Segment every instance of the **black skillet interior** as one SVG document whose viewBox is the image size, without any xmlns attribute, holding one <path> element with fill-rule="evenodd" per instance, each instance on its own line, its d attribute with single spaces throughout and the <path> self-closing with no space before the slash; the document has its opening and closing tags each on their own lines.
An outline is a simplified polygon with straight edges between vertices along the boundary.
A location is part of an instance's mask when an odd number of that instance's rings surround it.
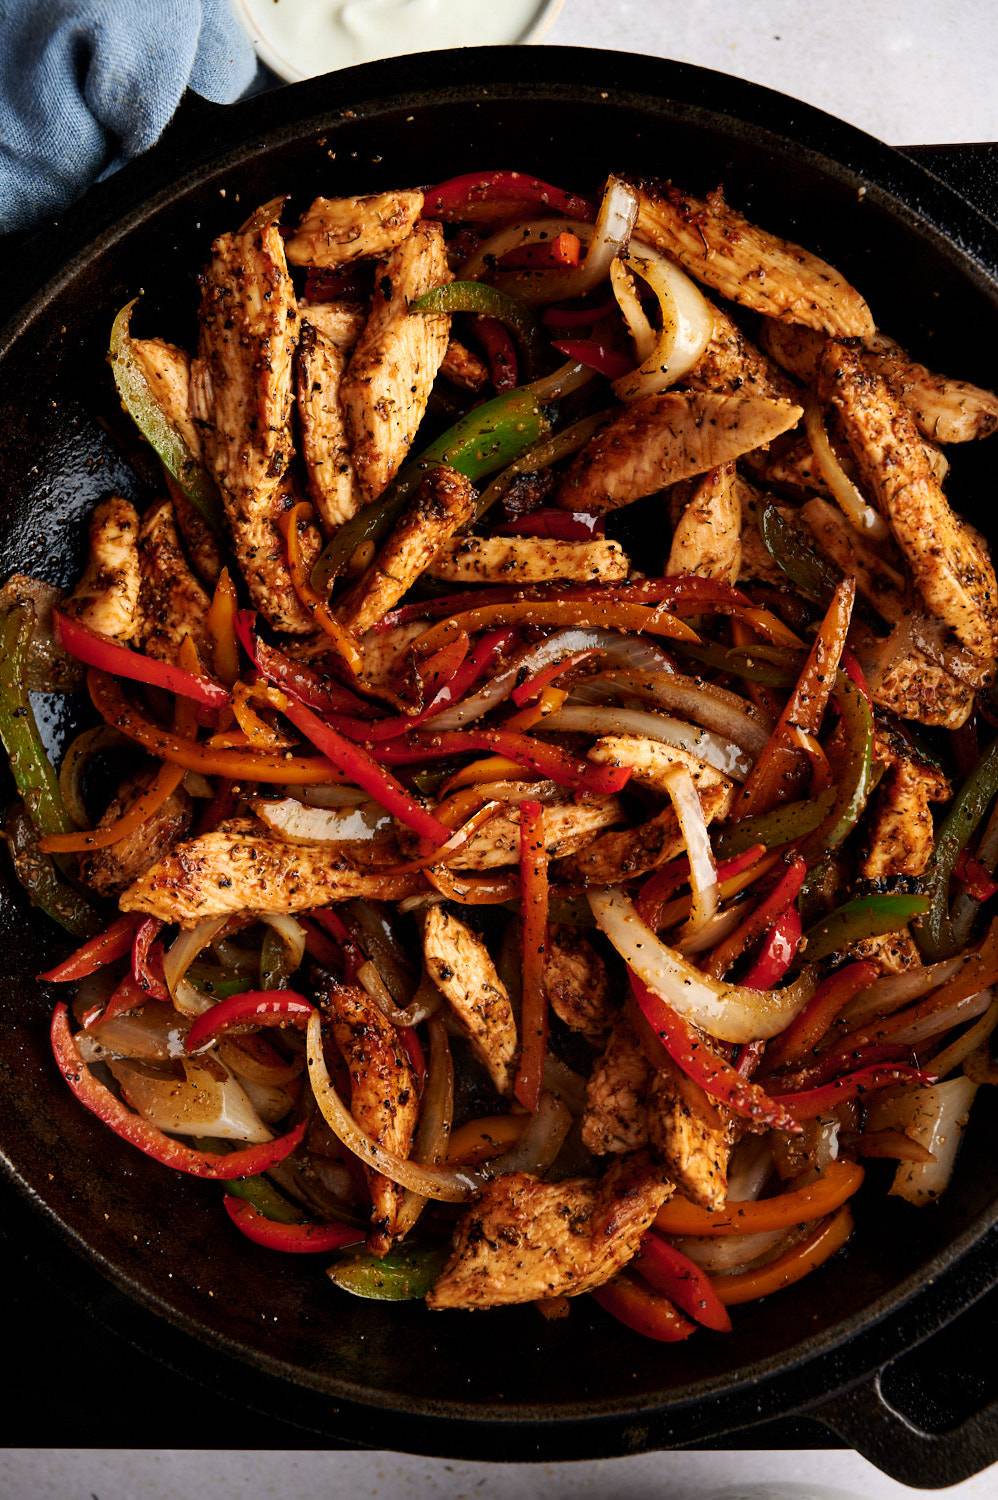
<svg viewBox="0 0 998 1500">
<path fill-rule="evenodd" d="M 808 108 L 718 75 L 622 55 L 537 48 L 431 55 L 379 64 L 258 99 L 221 114 L 180 154 L 175 137 L 150 163 L 145 183 L 180 182 L 145 201 L 141 163 L 103 201 L 98 217 L 124 216 L 16 321 L 13 340 L 0 348 L 0 465 L 7 493 L 0 535 L 0 575 L 18 568 L 64 584 L 79 570 L 83 517 L 112 490 L 144 502 L 150 495 L 103 424 L 118 425 L 103 357 L 111 316 L 125 300 L 145 288 L 140 326 L 190 344 L 194 335 L 195 276 L 211 238 L 271 196 L 290 192 L 293 215 L 316 193 L 364 192 L 506 163 L 581 189 L 593 189 L 609 169 L 671 176 L 696 191 L 723 182 L 730 199 L 753 217 L 824 254 L 869 296 L 879 323 L 932 363 L 985 383 L 998 324 L 998 291 L 975 258 L 988 254 L 987 229 L 956 197 L 876 143 Z M 406 1422 L 406 1445 L 456 1451 L 474 1429 L 480 1456 L 509 1455 L 509 1421 L 545 1425 L 602 1416 L 578 1442 L 577 1455 L 641 1445 L 639 1413 L 688 1410 L 690 1435 L 710 1430 L 710 1397 L 787 1371 L 886 1313 L 979 1236 L 995 1217 L 998 1175 L 989 1141 L 996 1108 L 982 1096 L 952 1189 L 939 1207 L 919 1214 L 883 1196 L 884 1176 L 872 1169 L 855 1241 L 843 1257 L 780 1297 L 739 1311 L 735 1338 L 699 1337 L 675 1353 L 633 1338 L 593 1308 L 577 1306 L 568 1320 L 542 1324 L 533 1309 L 430 1316 L 420 1305 L 383 1308 L 332 1292 L 313 1262 L 275 1261 L 226 1230 L 217 1190 L 164 1172 L 122 1145 L 77 1107 L 52 1070 L 44 1031 L 51 1000 L 30 977 L 62 947 L 8 882 L 0 904 L 0 1068 L 5 1102 L 0 1144 L 10 1170 L 119 1285 L 175 1323 L 263 1368 L 324 1393 L 352 1413 L 346 1434 L 393 1445 L 392 1423 L 371 1411 L 451 1419 L 451 1427 L 423 1442 Z M 962 509 L 993 535 L 986 449 L 956 454 L 951 491 Z M 963 252 L 917 214 L 919 210 L 963 238 Z M 88 226 L 69 217 L 66 240 L 83 239 Z M 57 743 L 74 716 L 50 724 Z"/>
</svg>

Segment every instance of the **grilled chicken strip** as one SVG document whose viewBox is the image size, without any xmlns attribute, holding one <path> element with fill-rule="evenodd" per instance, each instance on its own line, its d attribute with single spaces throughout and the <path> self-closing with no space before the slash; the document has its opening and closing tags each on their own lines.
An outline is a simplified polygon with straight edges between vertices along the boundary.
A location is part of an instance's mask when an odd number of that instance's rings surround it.
<svg viewBox="0 0 998 1500">
<path fill-rule="evenodd" d="M 735 583 L 741 570 L 741 511 L 739 493 L 735 484 L 735 465 L 728 463 L 709 471 L 698 484 L 674 531 L 665 572 L 668 576 L 690 573 Z"/>
<path fill-rule="evenodd" d="M 727 1172 L 732 1142 L 728 1123 L 701 1088 L 663 1056 L 661 1066 L 654 1074 L 649 1088 L 647 1104 L 648 1135 L 653 1153 L 662 1161 L 668 1173 L 685 1197 L 708 1209 L 723 1208 L 727 1193 Z"/>
<path fill-rule="evenodd" d="M 625 505 L 683 479 L 706 472 L 761 446 L 798 423 L 803 411 L 799 406 L 754 396 L 735 396 L 671 391 L 630 403 L 621 415 L 595 435 L 571 464 L 557 492 L 557 504 L 569 510 L 607 511 Z"/>
<path fill-rule="evenodd" d="M 166 487 L 173 505 L 175 521 L 182 540 L 185 553 L 194 571 L 203 584 L 212 589 L 216 585 L 223 566 L 222 552 L 217 537 L 199 512 L 169 475 L 165 475 Z"/>
<path fill-rule="evenodd" d="M 517 1172 L 490 1183 L 459 1223 L 450 1259 L 426 1300 L 431 1309 L 487 1307 L 527 1302 L 562 1295 L 575 1297 L 604 1283 L 630 1261 L 659 1208 L 674 1190 L 643 1157 L 616 1163 L 601 1181 L 579 1178 L 551 1184 Z"/>
<path fill-rule="evenodd" d="M 189 830 L 192 817 L 191 799 L 182 785 L 136 830 L 110 847 L 81 856 L 79 877 L 91 889 L 104 896 L 116 896 L 165 856 L 177 841 L 183 838 Z M 125 814 L 133 803 L 149 789 L 154 773 L 142 772 L 125 780 L 97 824 L 98 829 L 106 827 Z"/>
<path fill-rule="evenodd" d="M 300 634 L 310 633 L 313 620 L 296 599 L 288 576 L 283 545 L 275 525 L 281 482 L 292 456 L 291 415 L 293 357 L 298 335 L 298 312 L 278 223 L 282 200 L 275 200 L 258 210 L 237 233 L 221 235 L 212 245 L 212 259 L 203 275 L 198 355 L 191 367 L 191 410 L 200 430 L 205 459 L 221 489 L 240 567 L 254 603 L 275 629 Z"/>
<path fill-rule="evenodd" d="M 860 866 L 860 874 L 869 880 L 898 875 L 921 876 L 927 868 L 935 846 L 931 803 L 947 801 L 951 794 L 949 783 L 941 771 L 902 757 L 895 757 L 878 789 L 870 830 L 870 847 Z"/>
<path fill-rule="evenodd" d="M 546 947 L 543 976 L 546 995 L 553 1011 L 569 1028 L 582 1034 L 591 1042 L 596 1043 L 604 1036 L 611 1023 L 610 988 L 605 963 L 588 939 L 575 929 L 565 925 L 550 925 Z"/>
<path fill-rule="evenodd" d="M 638 191 L 639 207 L 635 233 L 678 261 L 693 276 L 732 301 L 779 320 L 821 329 L 840 337 L 868 337 L 874 333 L 874 321 L 866 302 L 833 267 L 803 248 L 755 226 L 726 203 L 720 189 L 699 200 L 671 186 Z"/>
<path fill-rule="evenodd" d="M 419 1113 L 418 1094 L 414 1074 L 395 1027 L 361 987 L 331 985 L 325 997 L 332 1023 L 333 1036 L 350 1073 L 351 1090 L 350 1111 L 362 1131 L 397 1157 L 408 1159 Z M 384 1256 L 392 1246 L 404 1190 L 382 1175 L 365 1167 L 370 1190 L 372 1228 L 367 1241 L 367 1250 L 377 1256 Z"/>
<path fill-rule="evenodd" d="M 395 900 L 413 893 L 420 883 L 411 876 L 358 872 L 345 857 L 328 846 L 291 844 L 278 839 L 247 822 L 203 835 L 180 844 L 148 870 L 124 892 L 119 903 L 122 911 L 139 911 L 188 928 L 206 917 L 240 913 L 246 910 L 293 913 L 361 896 Z"/>
<path fill-rule="evenodd" d="M 481 939 L 457 917 L 438 904 L 429 908 L 424 925 L 423 946 L 426 971 L 444 996 L 466 1033 L 473 1049 L 500 1094 L 508 1095 L 512 1090 L 517 1043 L 516 1025 L 509 996 Z"/>
<path fill-rule="evenodd" d="M 775 503 L 783 518 L 792 524 L 797 513 L 791 506 L 775 501 L 774 497 L 758 489 L 747 479 L 736 472 L 732 487 L 738 499 L 741 517 L 741 551 L 740 578 L 760 580 L 785 589 L 787 582 L 787 576 L 774 560 L 763 542 L 759 528 L 759 516 L 766 505 Z"/>
<path fill-rule="evenodd" d="M 772 400 L 795 401 L 799 398 L 797 388 L 770 359 L 751 343 L 734 321 L 719 308 L 713 307 L 713 333 L 700 359 L 681 382 L 686 389 L 729 395 L 752 395 Z"/>
<path fill-rule="evenodd" d="M 683 852 L 685 845 L 671 804 L 645 822 L 635 827 L 602 835 L 573 856 L 563 859 L 558 868 L 557 875 L 569 884 L 587 887 L 614 884 L 642 875 L 660 867 Z M 723 785 L 705 786 L 698 792 L 706 823 L 728 815 L 734 799 L 734 786 L 729 782 Z M 641 779 L 636 770 L 634 779 Z"/>
<path fill-rule="evenodd" d="M 466 584 L 499 582 L 518 583 L 546 582 L 559 579 L 584 582 L 601 581 L 606 582 L 626 579 L 631 565 L 619 543 L 611 541 L 564 541 L 522 537 L 492 537 L 466 536 L 452 538 L 440 548 L 427 571 L 431 577 Z"/>
<path fill-rule="evenodd" d="M 123 498 L 113 497 L 97 505 L 89 520 L 89 553 L 84 573 L 73 591 L 61 605 L 62 610 L 78 619 L 92 630 L 121 642 L 128 642 L 135 635 L 139 621 L 138 609 L 140 580 L 138 545 L 139 520 L 134 506 Z"/>
<path fill-rule="evenodd" d="M 337 199 L 317 197 L 302 218 L 295 233 L 288 238 L 286 246 L 287 259 L 291 264 L 327 268 L 345 265 L 359 259 L 382 256 L 393 250 L 410 235 L 422 211 L 423 195 L 419 189 Z"/>
<path fill-rule="evenodd" d="M 182 437 L 193 456 L 200 457 L 201 452 L 200 436 L 191 415 L 190 404 L 190 358 L 187 351 L 161 338 L 133 339 L 129 340 L 132 352 L 138 361 L 166 418 Z"/>
<path fill-rule="evenodd" d="M 599 738 L 587 752 L 587 758 L 600 764 L 631 767 L 634 780 L 668 793 L 663 778 L 668 771 L 679 764 L 689 770 L 695 785 L 701 794 L 709 788 L 731 788 L 731 780 L 705 762 L 699 760 L 688 751 L 657 741 L 633 735 L 612 735 Z"/>
<path fill-rule="evenodd" d="M 886 621 L 895 624 L 905 611 L 904 591 L 906 587 L 906 579 L 879 555 L 845 519 L 842 513 L 836 506 L 821 498 L 814 498 L 801 508 L 799 513 L 818 546 L 836 565 L 844 575 L 854 577 L 859 591 L 877 610 Z"/>
<path fill-rule="evenodd" d="M 438 373 L 462 389 L 477 392 L 488 383 L 489 373 L 487 365 L 480 357 L 458 340 L 451 337 Z"/>
<path fill-rule="evenodd" d="M 450 326 L 449 315 L 409 313 L 409 304 L 427 292 L 450 281 L 441 225 L 433 222 L 420 222 L 377 268 L 373 305 L 342 382 L 341 397 L 350 434 L 354 461 L 362 491 L 368 500 L 375 499 L 388 485 L 404 461 L 424 414 L 429 394 L 447 348 Z"/>
<path fill-rule="evenodd" d="M 173 507 L 170 500 L 163 500 L 143 516 L 139 540 L 140 580 L 138 640 L 145 652 L 164 661 L 176 661 L 181 641 L 190 635 L 206 667 L 210 666 L 209 645 L 206 622 L 210 599 L 189 566 L 179 540 Z"/>
<path fill-rule="evenodd" d="M 985 548 L 962 520 L 955 515 L 932 474 L 911 415 L 881 377 L 866 370 L 857 350 L 833 341 L 821 357 L 820 392 L 837 410 L 863 481 L 889 523 L 898 545 L 908 561 L 917 587 L 929 610 L 947 625 L 968 650 L 991 662 L 998 648 L 998 584 Z"/>
<path fill-rule="evenodd" d="M 351 455 L 340 393 L 341 381 L 352 342 L 340 342 L 303 308 L 296 369 L 296 392 L 302 439 L 302 453 L 308 478 L 309 491 L 327 532 L 331 532 L 354 515 L 363 502 Z M 343 316 L 344 340 L 349 336 L 350 316 Z M 335 327 L 334 319 L 325 317 L 323 324 Z"/>
<path fill-rule="evenodd" d="M 931 726 L 955 729 L 967 721 L 973 707 L 975 688 L 971 683 L 958 680 L 911 642 L 908 622 L 903 618 L 893 633 L 883 641 L 862 647 L 858 652 L 874 703 L 900 717 Z"/>
<path fill-rule="evenodd" d="M 362 635 L 381 620 L 426 570 L 448 538 L 471 518 L 476 493 L 469 481 L 455 470 L 442 466 L 429 471 L 420 483 L 412 503 L 400 520 L 371 567 L 341 601 L 338 612 L 343 623 L 358 635 Z"/>
<path fill-rule="evenodd" d="M 549 858 L 563 858 L 589 846 L 600 831 L 622 821 L 624 817 L 623 807 L 618 798 L 594 796 L 581 803 L 562 802 L 546 805 L 544 813 L 545 845 Z M 516 864 L 519 858 L 519 807 L 511 806 L 489 820 L 448 863 L 449 868 L 480 871 Z M 527 796 L 534 789 L 528 785 Z"/>
<path fill-rule="evenodd" d="M 587 1084 L 586 1103 L 581 1129 L 583 1145 L 595 1155 L 624 1154 L 648 1146 L 648 1128 L 646 1103 L 653 1071 L 629 1022 L 622 1015 L 615 1022 L 602 1055 L 596 1062 Z"/>
</svg>

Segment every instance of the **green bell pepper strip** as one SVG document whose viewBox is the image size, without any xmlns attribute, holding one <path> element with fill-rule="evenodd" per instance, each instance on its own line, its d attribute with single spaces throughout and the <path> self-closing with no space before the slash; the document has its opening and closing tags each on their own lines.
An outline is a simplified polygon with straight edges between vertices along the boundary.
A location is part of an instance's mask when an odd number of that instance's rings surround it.
<svg viewBox="0 0 998 1500">
<path fill-rule="evenodd" d="M 680 654 L 731 675 L 777 688 L 791 689 L 799 676 L 800 653 L 792 653 L 783 648 L 759 646 L 747 647 L 727 647 L 717 643 L 703 641 L 697 644 L 682 642 L 671 643 Z"/>
<path fill-rule="evenodd" d="M 224 531 L 224 514 L 220 494 L 213 478 L 191 451 L 183 437 L 166 416 L 132 347 L 129 324 L 137 297 L 120 309 L 112 325 L 108 355 L 121 404 L 185 495 L 217 535 Z"/>
<path fill-rule="evenodd" d="M 73 825 L 63 804 L 57 777 L 42 743 L 26 686 L 28 661 L 35 625 L 34 610 L 30 604 L 22 603 L 0 616 L 0 739 L 6 752 L 17 789 L 39 835 L 73 832 Z"/>
<path fill-rule="evenodd" d="M 761 538 L 769 554 L 801 594 L 819 604 L 827 606 L 841 578 L 840 572 L 826 559 L 784 518 L 776 504 L 767 504 L 759 511 L 758 526 Z"/>
<path fill-rule="evenodd" d="M 475 504 L 469 527 L 481 520 L 495 502 L 507 492 L 518 476 L 547 469 L 561 459 L 577 452 L 614 414 L 608 409 L 586 417 L 531 446 L 495 477 L 479 496 Z"/>
<path fill-rule="evenodd" d="M 949 887 L 955 865 L 998 791 L 998 740 L 994 740 L 957 794 L 937 832 L 933 859 L 921 885 L 928 898 L 928 909 L 923 919 L 914 926 L 913 935 L 924 958 L 931 962 L 951 956 L 960 945 L 956 940 L 950 914 Z"/>
<path fill-rule="evenodd" d="M 923 895 L 889 894 L 878 893 L 853 899 L 833 911 L 809 928 L 805 934 L 801 955 L 809 963 L 849 948 L 860 940 L 896 932 L 928 909 L 929 899 Z"/>
<path fill-rule="evenodd" d="M 42 910 L 53 920 L 75 937 L 86 939 L 97 935 L 106 924 L 83 895 L 60 878 L 50 856 L 39 851 L 37 829 L 23 804 L 17 802 L 11 810 L 6 821 L 5 833 L 16 876 L 32 904 Z"/>
<path fill-rule="evenodd" d="M 303 1222 L 305 1216 L 293 1205 L 263 1176 L 252 1176 L 227 1182 L 225 1188 L 227 1194 L 244 1200 L 267 1218 L 279 1223 L 291 1224 Z"/>
<path fill-rule="evenodd" d="M 516 335 L 525 356 L 528 374 L 533 378 L 544 347 L 539 326 L 532 312 L 518 299 L 492 285 L 477 281 L 455 281 L 429 291 L 410 304 L 409 311 L 425 314 L 473 313 L 497 319 Z"/>
<path fill-rule="evenodd" d="M 365 1253 L 344 1256 L 328 1268 L 327 1274 L 338 1287 L 356 1296 L 373 1300 L 400 1301 L 416 1300 L 424 1297 L 438 1278 L 446 1259 L 446 1250 L 403 1244 L 380 1259 Z"/>
<path fill-rule="evenodd" d="M 767 812 L 749 816 L 721 832 L 715 843 L 716 853 L 725 860 L 758 844 L 764 844 L 767 849 L 774 849 L 811 833 L 825 821 L 832 809 L 835 799 L 835 790 L 829 787 L 815 798 L 781 804 Z"/>
<path fill-rule="evenodd" d="M 827 816 L 800 847 L 801 854 L 812 864 L 840 847 L 857 824 L 864 811 L 875 782 L 873 757 L 874 725 L 870 702 L 843 671 L 838 672 L 834 693 L 842 718 L 845 747 L 845 763 L 836 782 L 833 804 Z"/>
<path fill-rule="evenodd" d="M 443 434 L 399 473 L 384 495 L 340 527 L 319 558 L 311 574 L 312 587 L 325 598 L 335 578 L 345 569 L 358 546 L 367 541 L 380 542 L 393 528 L 427 469 L 446 464 L 475 483 L 500 471 L 549 432 L 549 422 L 536 395 L 523 387 L 503 394 L 473 409 Z"/>
</svg>

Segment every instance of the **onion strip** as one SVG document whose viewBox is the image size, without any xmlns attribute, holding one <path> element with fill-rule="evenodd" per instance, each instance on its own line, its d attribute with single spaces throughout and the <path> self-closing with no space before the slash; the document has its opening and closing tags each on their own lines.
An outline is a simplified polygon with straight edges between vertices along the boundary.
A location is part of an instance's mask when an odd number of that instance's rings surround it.
<svg viewBox="0 0 998 1500">
<path fill-rule="evenodd" d="M 635 370 L 613 382 L 613 393 L 626 402 L 660 393 L 672 386 L 692 369 L 703 353 L 713 334 L 714 320 L 710 306 L 694 282 L 676 265 L 655 249 L 642 243 L 621 258 L 625 266 L 646 281 L 655 294 L 661 310 L 662 326 L 654 346 Z"/>
<path fill-rule="evenodd" d="M 663 777 L 663 783 L 672 803 L 689 861 L 689 881 L 691 892 L 691 914 L 681 933 L 683 939 L 694 938 L 716 914 L 718 903 L 718 886 L 717 873 L 701 802 L 689 770 L 682 766 L 675 766 Z"/>
<path fill-rule="evenodd" d="M 814 458 L 821 475 L 846 518 L 854 529 L 875 542 L 882 542 L 888 539 L 890 532 L 884 520 L 865 500 L 856 486 L 843 469 L 829 441 L 821 410 L 815 401 L 809 399 L 805 404 L 805 427 Z"/>
<path fill-rule="evenodd" d="M 569 703 L 547 717 L 545 729 L 585 733 L 597 738 L 608 735 L 628 735 L 657 741 L 682 749 L 734 780 L 744 782 L 752 768 L 752 761 L 738 745 L 696 725 L 666 715 L 634 709 L 601 707 Z"/>
</svg>

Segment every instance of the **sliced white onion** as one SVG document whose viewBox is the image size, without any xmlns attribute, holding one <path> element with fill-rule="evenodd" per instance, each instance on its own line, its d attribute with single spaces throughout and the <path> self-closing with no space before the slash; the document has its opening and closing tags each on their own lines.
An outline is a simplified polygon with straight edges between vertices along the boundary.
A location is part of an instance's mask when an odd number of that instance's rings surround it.
<svg viewBox="0 0 998 1500">
<path fill-rule="evenodd" d="M 185 1079 L 155 1075 L 147 1069 L 122 1060 L 112 1061 L 108 1064 L 128 1103 L 145 1119 L 163 1131 L 182 1136 L 210 1136 L 253 1143 L 272 1140 L 272 1133 L 260 1118 L 243 1087 L 215 1060 L 210 1066 L 186 1057 L 183 1064 Z"/>
<path fill-rule="evenodd" d="M 794 983 L 781 990 L 756 990 L 709 978 L 686 961 L 681 954 L 660 941 L 656 934 L 642 921 L 633 904 L 620 889 L 612 888 L 588 892 L 588 900 L 599 928 L 644 984 L 685 1018 L 719 1040 L 739 1043 L 771 1038 L 787 1027 L 815 991 L 814 971 L 805 970 Z"/>
<path fill-rule="evenodd" d="M 755 758 L 765 746 L 772 730 L 772 721 L 751 703 L 734 693 L 697 678 L 674 672 L 639 673 L 631 670 L 608 672 L 599 680 L 626 688 L 642 700 L 682 712 L 694 722 L 732 741 Z"/>
<path fill-rule="evenodd" d="M 454 1111 L 454 1070 L 447 1030 L 437 1017 L 430 1022 L 430 1062 L 412 1154 L 417 1162 L 436 1167 L 447 1158 Z M 417 1221 L 428 1200 L 407 1189 L 397 1215 L 395 1233 L 399 1240 L 408 1234 Z"/>
<path fill-rule="evenodd" d="M 312 807 L 321 808 L 342 808 L 360 805 L 368 800 L 365 792 L 359 788 L 336 784 L 297 787 L 287 793 L 298 801 Z"/>
<path fill-rule="evenodd" d="M 710 305 L 694 282 L 670 260 L 651 246 L 636 242 L 622 259 L 625 266 L 642 277 L 655 293 L 661 310 L 662 326 L 654 346 L 643 358 L 638 368 L 613 382 L 614 393 L 623 401 L 631 401 L 659 393 L 672 386 L 692 369 L 702 355 L 713 334 L 714 320 Z"/>
<path fill-rule="evenodd" d="M 378 967 L 368 959 L 357 971 L 357 981 L 386 1017 L 397 1027 L 412 1027 L 432 1015 L 440 1008 L 442 998 L 429 979 L 425 978 L 410 1004 L 404 1009 L 397 1007 Z"/>
<path fill-rule="evenodd" d="M 732 933 L 745 917 L 745 908 L 739 905 L 734 905 L 725 910 L 718 912 L 700 929 L 694 934 L 678 938 L 675 945 L 678 951 L 686 955 L 696 955 L 707 951 Z"/>
<path fill-rule="evenodd" d="M 683 766 L 675 766 L 666 773 L 663 782 L 676 815 L 689 863 L 689 881 L 691 893 L 691 915 L 681 932 L 684 938 L 694 938 L 715 915 L 718 903 L 718 888 L 717 873 L 701 802 L 689 770 Z"/>
<path fill-rule="evenodd" d="M 736 781 L 744 781 L 752 769 L 752 760 L 740 746 L 717 735 L 712 731 L 669 716 L 635 709 L 594 707 L 568 703 L 544 720 L 545 729 L 587 733 L 597 738 L 609 735 L 630 735 L 653 740 L 686 750 L 697 758 Z"/>
<path fill-rule="evenodd" d="M 306 938 L 305 928 L 292 916 L 282 913 L 261 912 L 258 919 L 276 933 L 284 946 L 287 958 L 287 972 L 293 973 L 299 968 L 304 958 Z"/>
<path fill-rule="evenodd" d="M 265 826 L 285 842 L 308 844 L 352 842 L 369 842 L 390 832 L 394 825 L 393 818 L 375 803 L 365 802 L 358 805 L 330 808 L 310 807 L 294 798 L 286 797 L 278 800 L 255 799 L 252 804 L 255 814 Z"/>
<path fill-rule="evenodd" d="M 201 773 L 189 769 L 185 774 L 183 780 L 183 787 L 191 797 L 206 800 L 214 797 L 214 789 L 210 781 Z"/>
<path fill-rule="evenodd" d="M 211 1008 L 215 1002 L 214 998 L 198 990 L 185 976 L 201 951 L 212 942 L 225 926 L 227 917 L 221 916 L 204 919 L 194 927 L 182 930 L 166 952 L 164 959 L 164 975 L 171 998 L 176 1009 L 186 1016 L 196 1016 Z"/>
<path fill-rule="evenodd" d="M 900 1045 L 913 1045 L 942 1034 L 956 1026 L 979 1017 L 990 1007 L 992 991 L 987 989 L 977 994 L 966 997 L 941 1010 L 923 1017 L 891 1035 L 891 1042 Z"/>
<path fill-rule="evenodd" d="M 79 1033 L 76 1040 L 87 1063 L 114 1057 L 152 1062 L 181 1058 L 184 1054 L 184 1040 L 188 1027 L 171 1008 L 152 1001 L 139 1009 L 121 1014 Z"/>
<path fill-rule="evenodd" d="M 813 399 L 805 402 L 805 423 L 807 434 L 817 466 L 834 499 L 854 529 L 876 542 L 883 542 L 890 536 L 889 528 L 883 519 L 865 500 L 856 486 L 846 473 L 835 454 L 828 437 L 821 409 Z"/>
<path fill-rule="evenodd" d="M 919 998 L 946 983 L 956 975 L 965 962 L 964 954 L 926 966 L 915 966 L 897 974 L 883 976 L 858 994 L 841 1012 L 841 1021 L 848 1022 L 850 1029 L 873 1017 L 886 1016 L 901 1008 L 910 1001 Z"/>
<path fill-rule="evenodd" d="M 986 1043 L 998 1025 L 998 1000 L 995 1000 L 981 1018 L 925 1064 L 927 1071 L 942 1079 L 962 1065 L 971 1054 Z"/>
<path fill-rule="evenodd" d="M 775 1251 L 789 1237 L 786 1228 L 721 1237 L 684 1237 L 673 1240 L 676 1248 L 704 1270 L 716 1274 L 730 1274 L 743 1269 L 760 1258 Z"/>
<path fill-rule="evenodd" d="M 622 315 L 627 325 L 639 361 L 645 361 L 655 348 L 657 339 L 656 332 L 645 313 L 635 287 L 633 276 L 618 256 L 611 262 L 610 277 L 612 289 Z"/>
<path fill-rule="evenodd" d="M 620 179 L 610 176 L 608 180 L 594 225 L 561 221 L 562 225 L 578 235 L 588 246 L 585 258 L 579 267 L 528 272 L 498 273 L 496 285 L 512 291 L 520 300 L 537 305 L 568 298 L 573 299 L 587 295 L 608 277 L 612 263 L 628 243 L 637 216 L 638 204 L 634 190 Z M 481 257 L 486 248 L 482 246 L 475 259 Z M 494 248 L 487 253 L 495 255 Z"/>
<path fill-rule="evenodd" d="M 320 1015 L 315 1011 L 309 1021 L 307 1031 L 308 1076 L 318 1107 L 333 1133 L 352 1153 L 373 1170 L 424 1197 L 439 1201 L 462 1202 L 472 1198 L 481 1190 L 482 1180 L 479 1175 L 461 1168 L 428 1167 L 400 1157 L 369 1137 L 358 1125 L 338 1094 L 329 1076 L 324 1056 Z"/>
<path fill-rule="evenodd" d="M 772 1150 L 767 1141 L 759 1136 L 750 1136 L 743 1139 L 734 1150 L 728 1180 L 727 1203 L 749 1202 L 757 1200 L 772 1173 L 773 1167 Z"/>
<path fill-rule="evenodd" d="M 553 1164 L 561 1149 L 572 1123 L 572 1114 L 566 1104 L 553 1093 L 543 1092 L 537 1109 L 519 1140 L 505 1152 L 483 1164 L 482 1171 L 489 1179 L 520 1172 L 540 1176 Z"/>
<path fill-rule="evenodd" d="M 560 400 L 587 385 L 595 378 L 596 371 L 589 365 L 578 361 L 569 360 L 549 374 L 532 381 L 524 388 L 532 393 L 539 404 L 545 404 Z M 539 461 L 537 467 L 542 467 Z"/>
<path fill-rule="evenodd" d="M 549 1050 L 544 1058 L 543 1077 L 543 1088 L 562 1100 L 574 1116 L 580 1116 L 584 1111 L 586 1102 L 587 1080 L 570 1068 L 559 1058 Z"/>
<path fill-rule="evenodd" d="M 977 1084 L 963 1077 L 930 1086 L 892 1090 L 890 1094 L 874 1101 L 868 1113 L 867 1129 L 899 1129 L 932 1153 L 934 1161 L 922 1163 L 901 1162 L 889 1193 L 918 1206 L 937 1200 L 950 1182 L 957 1152 L 977 1090 Z"/>
<path fill-rule="evenodd" d="M 279 1085 L 262 1083 L 248 1078 L 240 1078 L 240 1083 L 258 1116 L 266 1125 L 275 1125 L 289 1113 L 295 1101 L 295 1096 L 285 1087 Z"/>
</svg>

